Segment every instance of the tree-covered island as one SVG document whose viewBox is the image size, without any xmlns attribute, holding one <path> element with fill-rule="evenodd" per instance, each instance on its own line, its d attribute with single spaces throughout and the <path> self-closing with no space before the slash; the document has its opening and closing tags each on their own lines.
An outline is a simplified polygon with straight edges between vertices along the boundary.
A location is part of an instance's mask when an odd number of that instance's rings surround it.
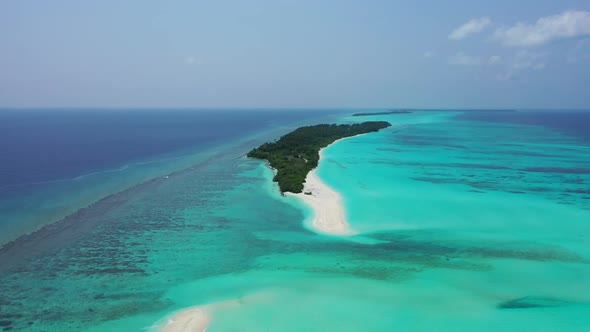
<svg viewBox="0 0 590 332">
<path fill-rule="evenodd" d="M 392 125 L 384 121 L 370 121 L 357 124 L 345 124 L 341 125 L 325 124 L 301 127 L 283 136 L 275 142 L 265 143 L 247 153 L 247 157 L 265 160 L 277 171 L 273 181 L 278 182 L 281 193 L 288 192 L 298 193 L 302 192 L 307 174 L 318 165 L 320 150 L 339 139 L 366 133 L 375 132 Z"/>
</svg>

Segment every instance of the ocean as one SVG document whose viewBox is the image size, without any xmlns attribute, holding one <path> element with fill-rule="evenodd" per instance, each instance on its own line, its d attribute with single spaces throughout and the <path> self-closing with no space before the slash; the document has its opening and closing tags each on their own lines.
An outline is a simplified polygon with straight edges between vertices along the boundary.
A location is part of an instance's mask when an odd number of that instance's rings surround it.
<svg viewBox="0 0 590 332">
<path fill-rule="evenodd" d="M 590 325 L 590 190 L 590 113 L 565 111 L 486 112 L 482 111 L 416 111 L 406 114 L 351 117 L 352 112 L 298 111 L 161 111 L 129 110 L 124 112 L 37 110 L 0 112 L 1 156 L 0 229 L 7 240 L 47 224 L 37 232 L 6 244 L 0 251 L 0 325 L 4 330 L 43 331 L 157 331 L 171 314 L 187 307 L 219 303 L 207 332 L 224 331 L 586 331 Z M 317 174 L 342 195 L 349 224 L 359 235 L 344 238 L 317 234 L 308 225 L 311 211 L 294 197 L 282 197 L 272 179 L 273 173 L 263 162 L 242 157 L 249 149 L 301 125 L 329 122 L 349 123 L 370 120 L 388 120 L 393 126 L 379 132 L 345 139 L 325 149 Z"/>
<path fill-rule="evenodd" d="M 60 219 L 97 200 L 110 194 L 130 187 L 157 176 L 186 168 L 209 157 L 221 147 L 274 130 L 280 131 L 319 116 L 315 111 L 230 110 L 86 109 L 0 109 L 0 244 L 15 239 L 18 235 L 36 230 L 41 226 Z"/>
</svg>

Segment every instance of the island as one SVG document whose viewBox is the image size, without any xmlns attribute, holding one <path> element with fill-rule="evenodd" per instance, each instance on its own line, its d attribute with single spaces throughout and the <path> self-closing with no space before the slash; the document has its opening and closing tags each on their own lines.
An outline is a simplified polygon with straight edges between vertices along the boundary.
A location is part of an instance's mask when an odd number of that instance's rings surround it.
<svg viewBox="0 0 590 332">
<path fill-rule="evenodd" d="M 351 116 L 361 117 L 359 116 L 368 116 L 379 115 L 398 114 L 408 114 L 413 113 L 412 111 L 404 110 L 392 110 L 388 111 L 378 112 L 356 113 Z"/>
<path fill-rule="evenodd" d="M 324 124 L 301 127 L 283 136 L 279 140 L 263 144 L 247 153 L 247 157 L 269 161 L 270 166 L 277 171 L 272 181 L 278 182 L 281 193 L 289 192 L 296 193 L 302 193 L 307 174 L 318 165 L 320 150 L 339 139 L 367 133 L 376 132 L 392 125 L 384 121 L 369 121 L 356 124 Z"/>
</svg>

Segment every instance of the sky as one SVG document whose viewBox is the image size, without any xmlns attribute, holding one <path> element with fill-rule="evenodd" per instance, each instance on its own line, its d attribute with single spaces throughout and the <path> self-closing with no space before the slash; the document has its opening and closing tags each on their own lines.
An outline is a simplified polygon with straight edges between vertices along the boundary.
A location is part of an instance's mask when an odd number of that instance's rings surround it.
<svg viewBox="0 0 590 332">
<path fill-rule="evenodd" d="M 506 0 L 486 1 L 464 0 L 429 1 L 363 0 L 282 0 L 202 1 L 100 0 L 0 1 L 0 107 L 105 107 L 118 108 L 141 107 L 167 108 L 176 107 L 215 108 L 431 108 L 590 109 L 590 0 Z"/>
</svg>

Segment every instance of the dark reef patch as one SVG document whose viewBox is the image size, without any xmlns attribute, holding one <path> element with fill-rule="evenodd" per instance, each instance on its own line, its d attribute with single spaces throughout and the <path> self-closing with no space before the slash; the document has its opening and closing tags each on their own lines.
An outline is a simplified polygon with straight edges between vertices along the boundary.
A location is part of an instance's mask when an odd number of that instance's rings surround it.
<svg viewBox="0 0 590 332">
<path fill-rule="evenodd" d="M 374 245 L 370 252 L 372 259 L 389 259 L 400 260 L 423 261 L 430 265 L 438 267 L 445 265 L 451 268 L 463 268 L 470 263 L 460 265 L 446 262 L 440 262 L 441 258 L 456 258 L 466 262 L 470 259 L 478 260 L 482 258 L 489 258 L 518 259 L 534 261 L 554 261 L 584 264 L 590 264 L 590 260 L 576 253 L 560 247 L 550 247 L 523 242 L 506 244 L 498 243 L 492 246 L 484 247 L 466 243 L 461 245 L 451 241 L 445 241 L 441 238 L 435 243 L 420 239 L 426 234 L 419 232 L 407 234 L 404 238 L 396 234 L 383 232 L 371 234 L 373 238 L 388 242 Z M 359 254 L 363 252 L 363 247 L 359 245 L 357 249 Z M 487 268 L 485 264 L 481 264 L 481 268 Z M 383 249 L 377 251 L 375 248 Z"/>
<path fill-rule="evenodd" d="M 479 189 L 496 189 L 496 183 L 492 181 L 473 181 L 465 179 L 448 178 L 436 177 L 411 177 L 411 179 L 416 181 L 427 182 L 435 184 L 458 184 L 470 186 Z"/>
<path fill-rule="evenodd" d="M 528 296 L 524 297 L 518 298 L 499 303 L 497 307 L 500 309 L 522 309 L 539 308 L 558 307 L 562 306 L 571 305 L 572 303 L 567 301 L 553 298 L 545 297 Z"/>
<path fill-rule="evenodd" d="M 562 157 L 557 155 L 552 155 L 535 152 L 527 151 L 509 150 L 511 151 L 502 151 L 501 153 L 505 155 L 523 156 L 534 157 L 542 157 L 546 158 L 551 157 Z"/>
<path fill-rule="evenodd" d="M 590 189 L 569 189 L 571 190 L 567 190 L 565 191 L 569 193 L 582 194 L 590 194 Z"/>
<path fill-rule="evenodd" d="M 527 168 L 524 168 L 523 171 L 530 172 L 550 173 L 569 174 L 590 174 L 590 168 L 574 168 L 554 167 L 531 167 Z"/>
</svg>

